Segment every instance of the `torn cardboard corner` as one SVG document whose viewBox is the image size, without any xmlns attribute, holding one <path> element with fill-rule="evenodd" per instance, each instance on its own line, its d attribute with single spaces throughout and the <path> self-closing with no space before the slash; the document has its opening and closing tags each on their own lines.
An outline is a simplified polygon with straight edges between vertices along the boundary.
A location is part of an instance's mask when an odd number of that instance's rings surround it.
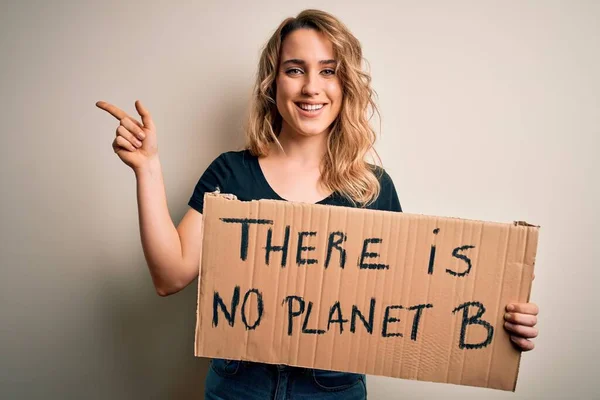
<svg viewBox="0 0 600 400">
<path fill-rule="evenodd" d="M 244 360 L 484 387 L 514 391 L 521 357 L 503 328 L 503 315 L 508 302 L 528 302 L 538 239 L 538 227 L 515 224 L 507 224 L 268 200 L 245 202 L 225 199 L 217 195 L 206 195 L 203 216 L 203 245 L 199 282 L 195 356 Z"/>
</svg>

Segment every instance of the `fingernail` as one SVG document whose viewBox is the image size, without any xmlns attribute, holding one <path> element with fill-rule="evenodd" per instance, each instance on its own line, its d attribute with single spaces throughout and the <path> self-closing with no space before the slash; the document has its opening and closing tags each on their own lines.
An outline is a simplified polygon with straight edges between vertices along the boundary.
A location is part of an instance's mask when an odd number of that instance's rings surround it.
<svg viewBox="0 0 600 400">
<path fill-rule="evenodd" d="M 138 136 L 140 140 L 143 140 L 145 137 L 146 136 L 142 133 L 138 133 L 140 134 Z"/>
<path fill-rule="evenodd" d="M 515 337 L 511 335 L 510 337 L 511 341 L 516 342 L 516 338 Z"/>
<path fill-rule="evenodd" d="M 142 143 L 138 141 L 136 143 L 137 147 L 141 147 L 142 145 Z"/>
<path fill-rule="evenodd" d="M 513 311 L 515 308 L 513 304 L 509 304 L 507 307 L 508 312 L 509 311 Z"/>
<path fill-rule="evenodd" d="M 505 313 L 504 316 L 505 319 L 509 319 L 511 318 L 511 314 L 509 313 Z"/>
</svg>

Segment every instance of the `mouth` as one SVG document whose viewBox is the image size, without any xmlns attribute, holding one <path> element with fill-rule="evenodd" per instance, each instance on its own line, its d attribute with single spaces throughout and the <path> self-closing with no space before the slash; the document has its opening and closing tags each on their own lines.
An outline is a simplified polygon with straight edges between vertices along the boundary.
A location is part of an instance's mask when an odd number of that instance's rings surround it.
<svg viewBox="0 0 600 400">
<path fill-rule="evenodd" d="M 326 103 L 322 103 L 312 104 L 300 102 L 295 102 L 296 107 L 299 111 L 300 115 L 307 117 L 315 117 L 321 114 L 323 110 L 328 104 Z"/>
</svg>

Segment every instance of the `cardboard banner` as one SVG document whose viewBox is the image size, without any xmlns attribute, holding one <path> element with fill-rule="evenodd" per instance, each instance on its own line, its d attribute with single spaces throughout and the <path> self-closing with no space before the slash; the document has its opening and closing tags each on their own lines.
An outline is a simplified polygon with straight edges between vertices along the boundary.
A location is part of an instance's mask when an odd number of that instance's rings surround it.
<svg viewBox="0 0 600 400">
<path fill-rule="evenodd" d="M 195 351 L 196 356 L 243 360 L 485 387 L 515 391 L 521 353 L 514 348 L 503 327 L 505 307 L 509 302 L 528 302 L 538 239 L 538 228 L 522 223 L 508 224 L 268 200 L 244 202 L 206 194 L 204 207 L 203 240 L 199 283 Z"/>
</svg>

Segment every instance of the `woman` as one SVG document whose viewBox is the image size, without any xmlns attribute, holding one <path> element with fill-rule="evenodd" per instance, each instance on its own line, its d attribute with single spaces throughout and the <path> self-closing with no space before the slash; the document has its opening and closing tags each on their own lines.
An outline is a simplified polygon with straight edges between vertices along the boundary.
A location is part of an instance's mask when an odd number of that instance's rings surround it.
<svg viewBox="0 0 600 400">
<path fill-rule="evenodd" d="M 145 256 L 158 294 L 163 297 L 180 291 L 197 277 L 201 243 L 203 193 L 218 190 L 238 196 L 240 200 L 273 199 L 393 211 L 402 211 L 393 182 L 383 169 L 367 163 L 363 158 L 374 149 L 375 133 L 368 124 L 367 110 L 378 110 L 373 101 L 369 75 L 362 70 L 362 51 L 358 41 L 341 22 L 327 13 L 315 10 L 305 10 L 296 17 L 284 20 L 269 40 L 260 57 L 258 74 L 247 129 L 247 147 L 245 151 L 224 153 L 211 164 L 200 179 L 189 202 L 190 208 L 176 229 L 169 215 L 157 149 L 156 128 L 149 113 L 138 100 L 135 105 L 142 119 L 141 123 L 114 106 L 100 101 L 96 105 L 121 121 L 112 145 L 119 158 L 134 170 L 136 176 L 141 236 Z M 213 360 L 206 382 L 206 398 L 256 399 L 271 398 L 327 398 L 362 399 L 366 397 L 365 375 L 312 370 L 291 367 L 221 360 Z M 536 322 L 537 306 L 528 303 L 507 305 L 506 326 L 516 347 L 530 351 L 534 345 L 529 339 L 537 336 Z"/>
</svg>

